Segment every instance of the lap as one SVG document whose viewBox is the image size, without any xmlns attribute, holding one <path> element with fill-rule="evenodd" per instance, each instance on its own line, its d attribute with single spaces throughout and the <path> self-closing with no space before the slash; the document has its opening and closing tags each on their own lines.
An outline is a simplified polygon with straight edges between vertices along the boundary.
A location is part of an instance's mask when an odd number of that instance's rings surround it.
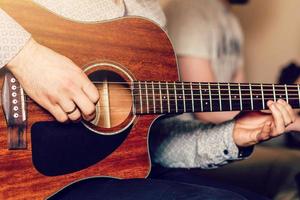
<svg viewBox="0 0 300 200">
<path fill-rule="evenodd" d="M 155 176 L 161 178 L 186 182 L 190 182 L 202 184 L 207 184 L 226 183 L 240 187 L 271 198 L 279 198 L 283 195 L 287 199 L 291 199 L 298 195 L 298 190 L 300 179 L 300 151 L 286 149 L 258 146 L 250 157 L 249 159 L 238 161 L 216 169 L 205 170 L 201 169 L 193 169 L 189 170 L 181 169 L 171 169 L 160 174 L 156 174 Z M 222 184 L 218 187 L 223 187 L 227 188 L 226 184 Z M 182 173 L 182 175 L 178 174 Z"/>
<path fill-rule="evenodd" d="M 172 181 L 148 179 L 130 179 L 122 180 L 107 178 L 90 178 L 73 184 L 49 198 L 49 200 L 57 200 L 55 199 L 64 200 L 75 200 L 79 199 L 94 200 L 102 199 L 111 200 L 119 199 L 124 200 L 134 200 L 138 199 L 149 200 L 185 200 L 183 199 L 194 200 L 199 199 L 203 200 L 207 199 L 211 200 L 216 199 L 245 200 L 246 198 L 239 194 L 223 189 L 218 189 L 213 187 L 182 183 Z"/>
</svg>

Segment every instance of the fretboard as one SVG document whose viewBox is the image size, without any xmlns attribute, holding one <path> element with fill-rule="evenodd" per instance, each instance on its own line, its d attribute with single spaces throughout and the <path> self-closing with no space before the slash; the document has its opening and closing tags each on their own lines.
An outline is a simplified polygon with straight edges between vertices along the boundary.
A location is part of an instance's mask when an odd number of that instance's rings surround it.
<svg viewBox="0 0 300 200">
<path fill-rule="evenodd" d="M 300 108 L 300 89 L 299 85 L 286 85 L 270 84 L 248 83 L 214 83 L 178 82 L 167 82 L 145 81 L 135 81 L 132 86 L 132 93 L 134 101 L 134 109 L 136 114 L 154 114 L 173 113 L 171 114 L 190 112 L 207 112 L 230 111 L 244 111 L 263 110 L 267 109 L 267 101 L 270 100 L 277 101 L 278 99 L 282 99 L 289 103 L 294 108 Z"/>
</svg>

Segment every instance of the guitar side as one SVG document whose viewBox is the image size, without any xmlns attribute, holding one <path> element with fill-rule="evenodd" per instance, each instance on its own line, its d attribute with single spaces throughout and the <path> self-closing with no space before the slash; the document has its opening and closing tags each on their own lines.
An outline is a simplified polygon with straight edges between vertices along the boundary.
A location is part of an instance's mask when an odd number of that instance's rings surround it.
<svg viewBox="0 0 300 200">
<path fill-rule="evenodd" d="M 0 7 L 4 10 L 26 29 L 40 43 L 68 57 L 83 68 L 90 63 L 106 60 L 118 63 L 132 74 L 136 80 L 157 80 L 174 81 L 178 79 L 176 60 L 171 43 L 165 33 L 156 25 L 146 20 L 135 18 L 124 18 L 103 23 L 85 24 L 70 21 L 55 15 L 27 0 L 19 1 L 4 0 L 0 2 Z M 0 199 L 44 199 L 66 185 L 80 179 L 92 176 L 109 176 L 123 178 L 146 177 L 150 169 L 150 163 L 148 153 L 148 129 L 152 122 L 157 116 L 155 115 L 139 116 L 135 121 L 134 125 L 125 141 L 109 156 L 97 163 L 87 168 L 73 173 L 56 176 L 46 176 L 38 172 L 33 166 L 31 153 L 32 147 L 30 130 L 33 124 L 39 121 L 49 121 L 53 120 L 50 114 L 35 104 L 30 104 L 27 109 L 28 122 L 27 127 L 27 150 L 8 150 L 7 139 L 7 127 L 3 114 L 1 114 L 0 131 Z"/>
</svg>

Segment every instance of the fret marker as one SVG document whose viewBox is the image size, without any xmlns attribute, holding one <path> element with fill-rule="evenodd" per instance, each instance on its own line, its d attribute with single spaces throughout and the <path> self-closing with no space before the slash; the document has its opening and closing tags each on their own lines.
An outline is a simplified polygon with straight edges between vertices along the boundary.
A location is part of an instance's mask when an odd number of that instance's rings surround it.
<svg viewBox="0 0 300 200">
<path fill-rule="evenodd" d="M 209 82 L 208 85 L 209 94 L 210 106 L 210 111 L 212 111 L 212 103 L 211 90 L 211 86 Z"/>
</svg>

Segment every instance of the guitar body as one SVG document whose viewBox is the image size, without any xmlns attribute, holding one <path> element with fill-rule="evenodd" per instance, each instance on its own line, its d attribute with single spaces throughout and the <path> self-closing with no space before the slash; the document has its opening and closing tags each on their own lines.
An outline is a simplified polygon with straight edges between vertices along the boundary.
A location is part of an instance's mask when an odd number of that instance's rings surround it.
<svg viewBox="0 0 300 200">
<path fill-rule="evenodd" d="M 55 15 L 28 0 L 17 1 L 7 0 L 1 0 L 0 7 L 4 10 L 28 31 L 36 41 L 68 57 L 89 74 L 99 69 L 114 71 L 127 81 L 136 80 L 153 80 L 176 81 L 178 77 L 176 60 L 171 43 L 163 30 L 152 22 L 138 18 L 125 18 L 109 21 L 103 23 L 85 24 L 71 21 Z M 35 133 L 38 138 L 39 134 L 43 139 L 37 140 L 39 144 L 33 145 L 31 129 L 37 122 L 50 121 L 54 120 L 49 113 L 34 103 L 27 105 L 26 149 L 9 150 L 7 136 L 7 124 L 3 114 L 1 114 L 0 131 L 0 199 L 44 199 L 70 183 L 85 178 L 95 176 L 109 176 L 123 178 L 146 177 L 150 170 L 150 161 L 148 153 L 148 130 L 157 115 L 143 115 L 126 118 L 123 123 L 116 122 L 116 126 L 108 126 L 107 130 L 116 130 L 113 135 L 103 136 L 87 129 L 87 133 L 92 135 L 93 144 L 85 146 L 96 146 L 99 139 L 98 152 L 106 152 L 106 149 L 101 149 L 101 138 L 110 137 L 121 134 L 122 139 L 118 140 L 116 147 L 105 155 L 100 155 L 101 159 L 86 166 L 60 172 L 50 171 L 48 174 L 35 166 L 41 161 L 32 162 L 38 160 L 48 159 L 47 155 L 42 154 L 34 160 L 32 156 L 32 146 L 38 149 L 47 138 L 43 138 L 41 134 Z M 64 151 L 63 147 L 55 147 L 56 142 L 44 145 L 49 145 Z M 76 152 L 82 146 L 72 145 Z M 52 165 L 58 166 L 61 164 L 51 161 Z M 81 156 L 77 159 L 84 160 L 85 156 Z M 72 138 L 72 131 L 67 136 Z M 89 150 L 86 150 L 85 154 L 89 154 Z M 55 135 L 51 139 L 55 140 Z"/>
</svg>

